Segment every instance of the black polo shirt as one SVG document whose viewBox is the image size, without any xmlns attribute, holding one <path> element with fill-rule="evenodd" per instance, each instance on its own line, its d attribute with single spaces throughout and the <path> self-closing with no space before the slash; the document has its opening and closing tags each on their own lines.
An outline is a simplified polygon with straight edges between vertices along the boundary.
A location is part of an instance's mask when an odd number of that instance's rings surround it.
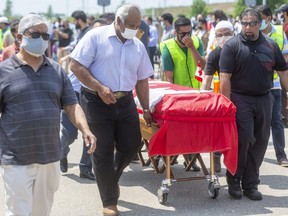
<svg viewBox="0 0 288 216">
<path fill-rule="evenodd" d="M 231 79 L 231 92 L 247 95 L 261 95 L 270 91 L 273 86 L 273 70 L 284 71 L 288 69 L 286 62 L 279 48 L 275 42 L 261 33 L 257 41 L 247 41 L 241 33 L 230 39 L 224 46 L 220 58 L 220 69 L 221 73 L 228 73 L 232 74 Z"/>
</svg>

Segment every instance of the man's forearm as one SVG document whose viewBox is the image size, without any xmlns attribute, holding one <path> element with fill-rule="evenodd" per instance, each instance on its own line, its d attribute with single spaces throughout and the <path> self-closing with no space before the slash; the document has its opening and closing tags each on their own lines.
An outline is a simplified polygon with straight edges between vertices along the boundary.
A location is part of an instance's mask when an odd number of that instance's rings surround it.
<svg viewBox="0 0 288 216">
<path fill-rule="evenodd" d="M 70 120 L 76 128 L 77 128 L 83 133 L 89 130 L 89 126 L 88 126 L 86 117 L 80 105 L 78 104 L 74 104 L 72 105 L 68 105 L 64 107 L 64 109 Z"/>
<path fill-rule="evenodd" d="M 138 98 L 141 105 L 143 109 L 149 109 L 149 89 L 148 78 L 143 80 L 138 80 L 138 81 L 135 88 L 137 95 Z"/>
<path fill-rule="evenodd" d="M 222 94 L 228 98 L 229 99 L 230 99 L 231 89 L 231 87 L 230 74 L 224 73 L 220 73 L 220 88 L 221 94 Z"/>
<path fill-rule="evenodd" d="M 87 68 L 75 60 L 71 58 L 70 67 L 71 71 L 73 72 L 80 82 L 84 84 L 86 86 L 96 91 L 100 91 L 100 90 L 103 86 L 92 74 Z"/>
</svg>

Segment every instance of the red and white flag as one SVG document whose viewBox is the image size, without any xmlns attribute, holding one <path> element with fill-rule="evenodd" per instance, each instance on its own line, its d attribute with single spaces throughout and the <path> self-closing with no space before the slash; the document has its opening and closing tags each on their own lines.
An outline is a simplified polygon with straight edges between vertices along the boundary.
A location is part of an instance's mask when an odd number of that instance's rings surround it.
<svg viewBox="0 0 288 216">
<path fill-rule="evenodd" d="M 201 67 L 200 62 L 199 64 L 198 62 L 197 67 L 195 74 L 195 79 L 200 82 L 202 82 L 204 74 Z"/>
</svg>

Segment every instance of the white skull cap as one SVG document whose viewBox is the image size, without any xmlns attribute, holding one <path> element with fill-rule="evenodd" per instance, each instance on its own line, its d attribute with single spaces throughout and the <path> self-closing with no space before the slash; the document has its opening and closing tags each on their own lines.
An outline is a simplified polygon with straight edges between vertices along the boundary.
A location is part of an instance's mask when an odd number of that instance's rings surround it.
<svg viewBox="0 0 288 216">
<path fill-rule="evenodd" d="M 215 33 L 218 29 L 227 28 L 231 31 L 233 31 L 233 26 L 231 22 L 223 20 L 224 21 L 221 21 L 218 23 L 217 24 L 215 27 Z"/>
<path fill-rule="evenodd" d="M 47 20 L 43 15 L 37 14 L 28 14 L 21 19 L 19 24 L 18 31 L 19 34 L 23 34 L 26 30 L 34 26 L 41 24 L 45 24 L 47 27 L 48 33 L 49 31 L 50 26 Z"/>
</svg>

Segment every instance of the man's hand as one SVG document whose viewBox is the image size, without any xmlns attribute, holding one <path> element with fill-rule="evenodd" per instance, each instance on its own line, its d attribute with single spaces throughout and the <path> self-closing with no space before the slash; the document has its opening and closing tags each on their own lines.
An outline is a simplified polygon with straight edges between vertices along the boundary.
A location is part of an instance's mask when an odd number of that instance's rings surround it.
<svg viewBox="0 0 288 216">
<path fill-rule="evenodd" d="M 186 35 L 181 39 L 183 43 L 184 43 L 187 48 L 193 48 L 194 47 L 195 49 L 191 36 L 190 35 Z"/>
<path fill-rule="evenodd" d="M 107 105 L 116 103 L 117 100 L 116 99 L 113 94 L 113 93 L 108 87 L 104 86 L 103 86 L 99 92 L 98 90 L 98 94 L 99 96 L 106 105 L 107 103 Z"/>
<path fill-rule="evenodd" d="M 83 136 L 84 144 L 87 145 L 85 146 L 89 148 L 87 152 L 89 154 L 95 153 L 94 152 L 96 149 L 96 144 L 97 138 L 93 135 L 91 131 L 89 130 L 88 132 L 84 133 L 83 132 L 82 138 Z"/>
<path fill-rule="evenodd" d="M 153 118 L 150 111 L 149 110 L 147 111 L 143 111 L 143 117 L 146 122 L 146 126 L 151 127 L 151 126 L 153 119 Z"/>
</svg>

